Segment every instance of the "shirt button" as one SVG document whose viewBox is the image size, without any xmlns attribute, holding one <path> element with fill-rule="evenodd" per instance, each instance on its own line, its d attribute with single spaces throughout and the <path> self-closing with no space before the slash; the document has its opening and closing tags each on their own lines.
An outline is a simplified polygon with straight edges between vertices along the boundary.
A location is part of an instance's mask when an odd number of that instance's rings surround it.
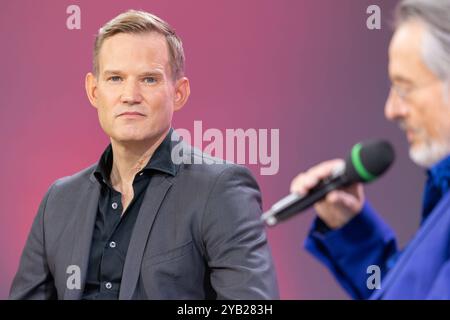
<svg viewBox="0 0 450 320">
<path fill-rule="evenodd" d="M 112 284 L 109 282 L 105 283 L 106 290 L 107 289 L 111 289 L 112 288 Z"/>
<path fill-rule="evenodd" d="M 110 248 L 115 248 L 116 246 L 116 242 L 112 241 L 109 243 Z"/>
<path fill-rule="evenodd" d="M 113 210 L 117 209 L 118 205 L 116 202 L 113 202 L 112 205 L 112 209 L 115 209 Z"/>
</svg>

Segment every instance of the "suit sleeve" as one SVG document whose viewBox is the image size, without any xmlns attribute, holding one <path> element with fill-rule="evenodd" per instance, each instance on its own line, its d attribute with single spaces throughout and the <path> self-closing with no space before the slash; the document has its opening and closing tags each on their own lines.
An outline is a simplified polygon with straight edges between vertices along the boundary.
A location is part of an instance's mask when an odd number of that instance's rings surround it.
<svg viewBox="0 0 450 320">
<path fill-rule="evenodd" d="M 429 293 L 426 299 L 433 300 L 450 300 L 450 259 L 448 259 L 442 266 L 439 271 Z"/>
<path fill-rule="evenodd" d="M 239 166 L 233 166 L 224 170 L 217 179 L 208 199 L 202 222 L 202 228 L 203 240 L 210 269 L 210 277 L 212 285 L 217 294 L 217 299 L 278 299 L 279 295 L 275 272 L 271 254 L 267 241 L 264 226 L 260 219 L 261 211 L 261 198 L 257 183 L 246 168 Z"/>
<path fill-rule="evenodd" d="M 52 186 L 46 194 L 40 205 L 24 248 L 21 258 L 18 270 L 13 281 L 10 291 L 9 299 L 15 300 L 24 299 L 37 300 L 52 299 L 56 299 L 56 290 L 54 284 L 53 278 L 48 267 L 45 250 L 44 229 L 44 219 L 47 202 L 53 186 Z"/>
<path fill-rule="evenodd" d="M 367 299 L 374 292 L 367 287 L 367 280 L 372 273 L 367 270 L 369 266 L 374 265 L 380 267 L 381 279 L 395 262 L 398 252 L 394 233 L 388 225 L 384 223 L 367 202 L 363 206 L 362 211 L 343 227 L 336 230 L 329 230 L 319 218 L 316 218 L 305 242 L 305 248 L 330 269 L 337 280 L 350 295 L 356 299 Z"/>
</svg>

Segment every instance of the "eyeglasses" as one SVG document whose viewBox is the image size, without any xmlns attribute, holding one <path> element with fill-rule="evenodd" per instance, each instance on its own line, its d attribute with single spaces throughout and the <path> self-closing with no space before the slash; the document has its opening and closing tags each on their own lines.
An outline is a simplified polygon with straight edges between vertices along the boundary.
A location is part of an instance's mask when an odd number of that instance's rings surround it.
<svg viewBox="0 0 450 320">
<path fill-rule="evenodd" d="M 439 81 L 435 80 L 434 80 L 424 85 L 408 87 L 408 88 L 397 86 L 399 85 L 392 84 L 390 88 L 391 92 L 395 93 L 395 94 L 402 102 L 406 102 L 410 101 L 411 94 L 413 93 L 429 87 Z"/>
</svg>

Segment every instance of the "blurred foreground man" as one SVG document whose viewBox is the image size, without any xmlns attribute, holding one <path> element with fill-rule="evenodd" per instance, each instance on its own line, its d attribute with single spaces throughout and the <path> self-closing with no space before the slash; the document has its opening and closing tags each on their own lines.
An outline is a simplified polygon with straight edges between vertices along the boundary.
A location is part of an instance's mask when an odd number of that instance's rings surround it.
<svg viewBox="0 0 450 320">
<path fill-rule="evenodd" d="M 389 74 L 392 84 L 391 90 L 385 106 L 386 119 L 397 122 L 406 135 L 410 146 L 410 157 L 418 165 L 426 169 L 428 177 L 424 192 L 421 226 L 408 246 L 401 252 L 397 247 L 394 232 L 378 216 L 365 199 L 362 184 L 355 184 L 345 189 L 330 192 L 325 199 L 315 205 L 317 216 L 305 244 L 306 248 L 330 269 L 340 283 L 352 297 L 359 299 L 450 299 L 450 88 L 450 0 L 406 0 L 399 3 L 397 10 L 397 24 L 389 49 Z M 344 160 L 338 159 L 322 163 L 297 176 L 292 182 L 291 191 L 303 194 L 316 185 L 319 180 L 328 176 L 336 166 L 341 164 Z M 367 283 L 368 276 L 367 268 L 373 264 L 381 269 L 381 285 L 379 290 L 369 289 Z"/>
</svg>

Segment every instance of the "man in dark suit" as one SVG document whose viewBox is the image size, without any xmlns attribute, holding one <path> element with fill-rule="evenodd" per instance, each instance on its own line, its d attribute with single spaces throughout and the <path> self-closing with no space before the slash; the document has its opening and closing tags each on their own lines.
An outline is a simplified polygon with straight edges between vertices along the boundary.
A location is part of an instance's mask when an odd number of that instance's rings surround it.
<svg viewBox="0 0 450 320">
<path fill-rule="evenodd" d="M 142 11 L 129 11 L 116 17 L 100 29 L 95 42 L 93 72 L 86 75 L 86 91 L 91 104 L 97 109 L 101 127 L 110 138 L 111 143 L 96 164 L 72 176 L 60 179 L 51 186 L 41 204 L 22 255 L 18 272 L 13 282 L 10 294 L 10 299 L 273 299 L 278 297 L 275 273 L 263 226 L 259 219 L 261 211 L 261 200 L 257 184 L 247 169 L 209 157 L 178 140 L 171 127 L 172 113 L 182 108 L 190 94 L 189 80 L 184 76 L 184 56 L 181 41 L 170 26 L 158 17 Z M 185 158 L 209 161 L 174 162 L 175 148 L 180 142 Z"/>
</svg>

